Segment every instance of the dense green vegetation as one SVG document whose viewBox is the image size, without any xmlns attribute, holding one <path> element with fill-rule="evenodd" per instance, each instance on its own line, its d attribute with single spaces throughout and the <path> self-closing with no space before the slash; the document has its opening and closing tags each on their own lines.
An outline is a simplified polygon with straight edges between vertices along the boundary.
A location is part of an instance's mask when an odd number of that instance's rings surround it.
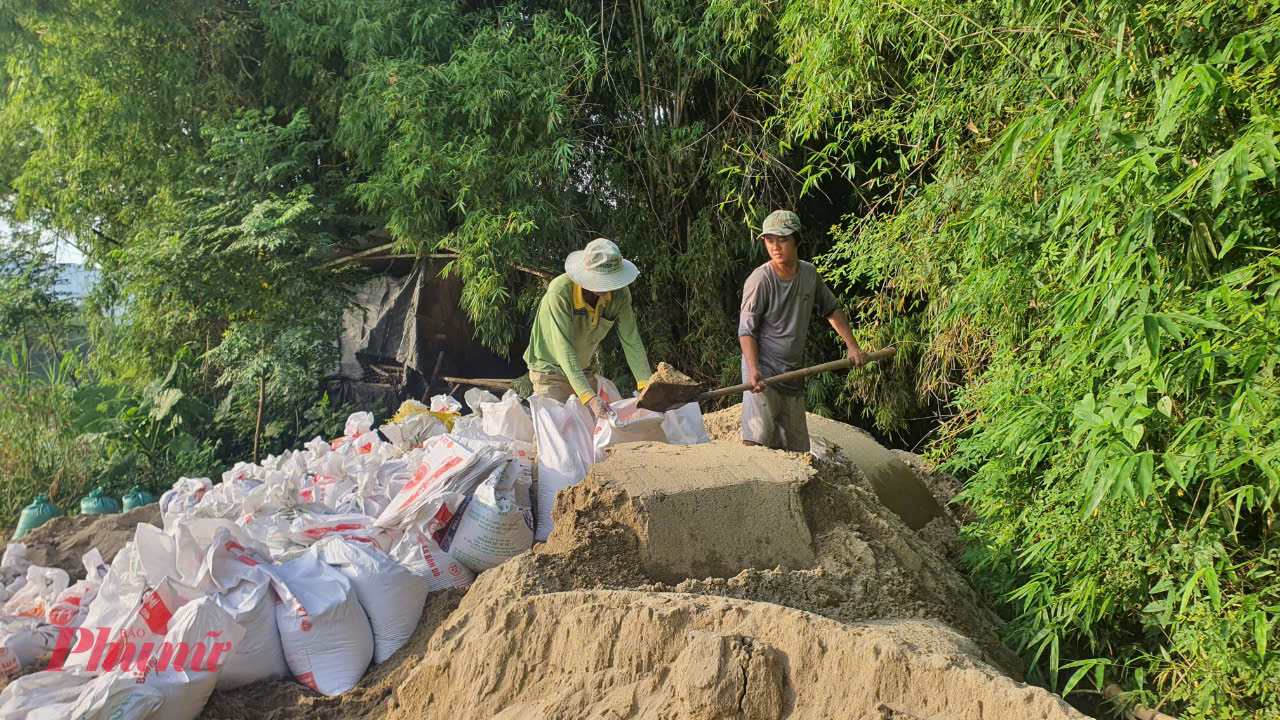
<svg viewBox="0 0 1280 720">
<path fill-rule="evenodd" d="M 1145 704 L 1188 718 L 1280 718 L 1280 664 L 1274 646 L 1280 616 L 1276 364 L 1280 325 L 1277 186 L 1280 26 L 1270 2 L 1101 3 L 913 0 L 649 2 L 452 3 L 439 0 L 186 0 L 161 4 L 124 0 L 15 0 L 0 10 L 5 96 L 0 112 L 0 194 L 4 215 L 74 238 L 104 277 L 86 309 L 93 347 L 84 358 L 57 343 L 70 311 L 54 296 L 0 275 L 0 328 L 9 347 L 55 355 L 50 380 L 15 353 L 0 378 L 15 388 L 0 400 L 0 432 L 22 440 L 4 447 L 5 513 L 31 488 L 144 476 L 160 483 L 331 430 L 339 409 L 316 404 L 350 275 L 325 270 L 323 261 L 369 233 L 389 233 L 403 252 L 454 252 L 466 311 L 489 347 L 508 352 L 542 285 L 516 265 L 556 271 L 565 253 L 597 235 L 615 238 L 643 270 L 636 294 L 651 354 L 708 381 L 736 374 L 736 311 L 741 280 L 763 257 L 750 229 L 773 207 L 795 207 L 808 224 L 803 249 L 841 292 L 865 343 L 903 348 L 892 368 L 812 383 L 811 407 L 848 418 L 867 417 L 884 436 L 925 447 L 968 483 L 974 579 L 1009 616 L 1008 636 L 1039 682 L 1076 695 L 1116 682 Z M 0 263 L 37 277 L 40 258 Z M 829 357 L 838 347 L 826 333 L 811 348 Z"/>
</svg>

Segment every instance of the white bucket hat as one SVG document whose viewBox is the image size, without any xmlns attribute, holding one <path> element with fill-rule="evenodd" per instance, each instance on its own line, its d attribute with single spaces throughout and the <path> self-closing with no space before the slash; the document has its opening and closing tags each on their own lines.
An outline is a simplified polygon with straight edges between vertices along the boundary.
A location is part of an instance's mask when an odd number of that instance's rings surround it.
<svg viewBox="0 0 1280 720">
<path fill-rule="evenodd" d="M 584 250 L 572 252 L 565 261 L 565 269 L 575 283 L 587 290 L 594 292 L 608 292 L 625 287 L 633 282 L 638 276 L 639 272 L 634 264 L 622 258 L 620 250 L 614 242 L 604 238 L 597 238 L 589 243 Z"/>
</svg>

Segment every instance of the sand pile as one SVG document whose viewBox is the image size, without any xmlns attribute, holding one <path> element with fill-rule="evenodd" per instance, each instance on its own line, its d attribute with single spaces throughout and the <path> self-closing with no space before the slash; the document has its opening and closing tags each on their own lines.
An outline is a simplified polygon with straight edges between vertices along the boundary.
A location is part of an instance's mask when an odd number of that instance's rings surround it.
<svg viewBox="0 0 1280 720">
<path fill-rule="evenodd" d="M 82 558 L 85 553 L 96 547 L 108 565 L 124 545 L 134 539 L 137 524 L 149 523 L 160 527 L 162 521 L 158 503 L 153 503 L 121 514 L 64 516 L 51 519 L 43 525 L 29 532 L 17 541 L 27 546 L 26 559 L 35 565 L 60 568 L 68 572 L 72 581 L 84 579 L 85 575 Z"/>
<path fill-rule="evenodd" d="M 988 610 L 945 556 L 945 547 L 935 547 L 882 506 L 857 467 L 838 453 L 825 457 L 784 453 L 722 441 L 694 447 L 640 443 L 622 446 L 606 461 L 594 466 L 584 482 L 561 493 L 555 515 L 556 527 L 547 543 L 480 576 L 474 592 L 523 596 L 572 590 L 623 589 L 713 595 L 780 604 L 848 623 L 894 618 L 941 620 L 977 643 L 988 661 L 1016 675 L 1021 661 L 997 639 L 998 617 Z M 732 572 L 688 572 L 683 580 L 673 582 L 667 567 L 678 565 L 691 546 Z M 733 565 L 734 554 L 751 553 L 769 536 L 771 561 Z M 762 500 L 761 484 L 782 485 L 795 492 L 790 503 Z M 793 550 L 801 541 L 811 548 L 807 561 Z M 653 477 L 665 478 L 657 490 Z"/>
<path fill-rule="evenodd" d="M 386 720 L 481 718 L 520 720 L 560 718 L 663 718 L 671 720 L 767 720 L 815 718 L 917 719 L 932 718 L 1080 718 L 1079 714 L 1055 695 L 1014 682 L 978 660 L 976 646 L 938 623 L 908 621 L 852 627 L 780 606 L 721 598 L 625 591 L 583 591 L 519 598 L 472 592 L 432 638 L 425 655 L 387 702 Z"/>
</svg>

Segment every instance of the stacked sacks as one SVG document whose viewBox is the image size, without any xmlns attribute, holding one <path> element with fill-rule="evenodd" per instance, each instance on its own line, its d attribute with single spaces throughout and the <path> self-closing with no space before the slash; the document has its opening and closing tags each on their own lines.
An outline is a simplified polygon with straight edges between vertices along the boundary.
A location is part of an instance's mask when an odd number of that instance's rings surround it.
<svg viewBox="0 0 1280 720">
<path fill-rule="evenodd" d="M 595 424 L 576 400 L 553 408 L 573 421 L 561 424 L 577 444 L 568 449 L 556 422 L 548 422 L 544 398 L 532 398 L 532 416 L 514 395 L 468 394 L 475 415 L 458 418 L 456 405 L 438 398 L 425 413 L 414 407 L 385 428 L 389 442 L 381 437 L 369 413 L 352 414 L 341 437 L 329 442 L 321 438 L 256 463 L 237 463 L 216 485 L 206 478 L 181 478 L 160 500 L 163 528 L 142 524 L 107 569 L 98 558 L 86 556 L 87 579 L 71 586 L 55 574 L 23 566 L 20 546 L 12 546 L 0 566 L 0 581 L 34 614 L 14 631 L 43 633 L 44 645 L 55 644 L 54 665 L 65 671 L 20 677 L 0 694 L 0 717 L 25 717 L 36 694 L 49 699 L 42 711 L 88 717 L 194 717 L 210 690 L 288 676 L 328 696 L 353 688 L 372 662 L 383 662 L 408 641 L 433 590 L 466 586 L 480 573 L 529 548 L 539 527 L 532 506 L 535 464 L 541 468 L 547 531 L 556 488 L 579 481 L 595 458 Z M 136 665 L 145 645 L 149 654 L 168 640 L 200 645 L 205 656 L 216 651 L 221 661 L 197 674 L 185 667 Z M 143 679 L 126 688 L 126 667 Z M 559 486 L 548 467 L 557 466 Z M 534 439 L 544 452 L 534 457 Z"/>
</svg>

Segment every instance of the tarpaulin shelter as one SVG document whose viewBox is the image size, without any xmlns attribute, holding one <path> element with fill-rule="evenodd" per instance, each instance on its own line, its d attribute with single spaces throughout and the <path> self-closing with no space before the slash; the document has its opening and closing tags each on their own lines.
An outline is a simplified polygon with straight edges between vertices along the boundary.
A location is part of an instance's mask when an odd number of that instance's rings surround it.
<svg viewBox="0 0 1280 720">
<path fill-rule="evenodd" d="M 369 255 L 358 258 L 372 273 L 355 287 L 356 307 L 347 313 L 339 338 L 339 367 L 328 381 L 335 402 L 355 402 L 363 407 L 393 408 L 406 398 L 421 399 L 450 389 L 440 378 L 450 376 L 511 378 L 527 372 L 517 350 L 509 360 L 484 347 L 475 337 L 474 327 L 459 304 L 463 284 L 459 278 L 440 276 L 449 257 L 413 257 Z M 518 337 L 511 347 L 522 350 L 528 337 Z"/>
</svg>

